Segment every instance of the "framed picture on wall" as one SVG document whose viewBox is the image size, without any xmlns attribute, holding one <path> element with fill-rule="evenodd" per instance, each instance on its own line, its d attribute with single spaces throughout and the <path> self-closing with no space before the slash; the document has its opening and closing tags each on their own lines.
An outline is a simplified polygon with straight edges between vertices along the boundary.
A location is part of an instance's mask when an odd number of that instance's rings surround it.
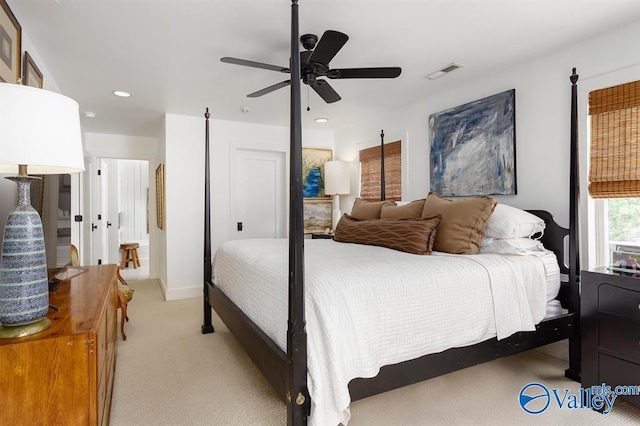
<svg viewBox="0 0 640 426">
<path fill-rule="evenodd" d="M 37 66 L 29 53 L 25 50 L 23 60 L 23 71 L 22 84 L 25 85 L 38 88 L 43 88 L 43 77 L 42 73 Z"/>
<path fill-rule="evenodd" d="M 165 229 L 165 211 L 164 188 L 164 164 L 160 163 L 156 170 L 156 201 L 157 227 L 163 230 Z"/>
<path fill-rule="evenodd" d="M 332 200 L 303 200 L 303 211 L 304 233 L 314 233 L 325 232 L 326 229 L 332 229 Z"/>
<path fill-rule="evenodd" d="M 516 195 L 515 94 L 515 88 L 434 114 L 429 117 L 430 144 L 430 190 L 445 196 L 504 195 Z"/>
<path fill-rule="evenodd" d="M 0 0 L 0 4 L 1 8 L 0 13 L 0 81 L 10 83 L 18 83 L 21 78 L 21 27 L 5 0 Z"/>
<path fill-rule="evenodd" d="M 302 168 L 303 190 L 303 197 L 311 199 L 331 199 L 331 196 L 325 195 L 324 182 L 324 163 L 332 160 L 332 150 L 328 149 L 302 148 Z"/>
</svg>

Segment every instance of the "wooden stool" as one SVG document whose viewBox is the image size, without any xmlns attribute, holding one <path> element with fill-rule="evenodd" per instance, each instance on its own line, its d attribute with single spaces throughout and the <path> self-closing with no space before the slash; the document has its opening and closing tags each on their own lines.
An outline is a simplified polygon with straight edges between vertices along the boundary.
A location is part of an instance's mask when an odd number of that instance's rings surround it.
<svg viewBox="0 0 640 426">
<path fill-rule="evenodd" d="M 140 267 L 140 262 L 137 249 L 139 248 L 139 243 L 124 243 L 119 246 L 122 250 L 122 260 L 120 265 L 120 269 L 127 268 L 130 261 L 136 270 L 139 265 Z"/>
</svg>

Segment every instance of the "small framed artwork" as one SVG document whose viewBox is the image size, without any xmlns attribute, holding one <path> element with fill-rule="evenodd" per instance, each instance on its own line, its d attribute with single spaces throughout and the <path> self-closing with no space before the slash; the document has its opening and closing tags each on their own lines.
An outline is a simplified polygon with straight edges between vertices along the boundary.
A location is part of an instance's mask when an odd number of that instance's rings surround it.
<svg viewBox="0 0 640 426">
<path fill-rule="evenodd" d="M 332 150 L 328 149 L 302 148 L 302 168 L 303 190 L 303 197 L 311 199 L 331 199 L 331 196 L 325 195 L 324 180 L 324 164 L 328 161 L 332 161 Z"/>
<path fill-rule="evenodd" d="M 164 187 L 164 164 L 160 163 L 156 170 L 156 201 L 157 227 L 163 230 L 165 229 L 165 210 Z"/>
<path fill-rule="evenodd" d="M 43 77 L 42 73 L 37 66 L 29 53 L 25 50 L 23 60 L 23 71 L 22 84 L 25 85 L 38 88 L 43 88 Z"/>
<path fill-rule="evenodd" d="M 332 200 L 304 200 L 303 207 L 304 233 L 314 233 L 323 232 L 327 229 L 332 229 Z"/>
<path fill-rule="evenodd" d="M 17 83 L 21 80 L 21 27 L 5 0 L 0 0 L 0 5 L 2 10 L 0 10 L 0 82 Z"/>
</svg>

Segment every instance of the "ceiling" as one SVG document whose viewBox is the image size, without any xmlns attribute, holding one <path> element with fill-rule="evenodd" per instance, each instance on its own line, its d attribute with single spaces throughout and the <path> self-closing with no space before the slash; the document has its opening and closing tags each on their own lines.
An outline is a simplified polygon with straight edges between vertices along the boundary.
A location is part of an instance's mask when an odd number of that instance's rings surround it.
<svg viewBox="0 0 640 426">
<path fill-rule="evenodd" d="M 206 107 L 210 108 L 212 118 L 284 126 L 289 125 L 289 90 L 284 88 L 258 98 L 246 98 L 247 94 L 287 79 L 288 75 L 272 71 L 222 63 L 219 58 L 229 56 L 287 67 L 290 54 L 290 0 L 7 0 L 10 6 L 62 92 L 79 102 L 83 131 L 157 137 L 164 112 L 201 117 Z M 303 128 L 334 130 L 375 114 L 434 94 L 491 72 L 563 47 L 640 19 L 640 0 L 299 0 L 300 32 L 321 35 L 327 28 L 346 33 L 350 39 L 329 64 L 333 68 L 400 66 L 403 73 L 395 79 L 330 80 L 331 86 L 343 97 L 338 103 L 326 104 L 315 92 L 302 85 Z M 467 65 L 437 80 L 428 80 L 425 76 L 453 62 Z M 129 99 L 117 98 L 112 93 L 115 89 L 133 93 Z M 319 124 L 312 120 L 318 117 L 328 117 L 329 123 Z M 95 112 L 96 118 L 85 118 L 84 112 Z"/>
</svg>

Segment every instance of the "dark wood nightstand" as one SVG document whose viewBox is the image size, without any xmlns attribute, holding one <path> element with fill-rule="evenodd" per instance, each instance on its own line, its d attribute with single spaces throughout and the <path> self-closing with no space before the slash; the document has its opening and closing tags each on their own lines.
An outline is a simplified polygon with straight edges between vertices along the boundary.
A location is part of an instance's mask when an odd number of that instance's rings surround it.
<svg viewBox="0 0 640 426">
<path fill-rule="evenodd" d="M 608 271 L 605 267 L 588 271 L 583 271 L 581 275 L 581 318 L 582 366 L 582 387 L 586 388 L 604 383 L 614 389 L 617 385 L 640 385 L 640 277 Z M 627 396 L 619 395 L 616 399 L 623 399 L 640 407 L 640 396 Z"/>
<path fill-rule="evenodd" d="M 311 236 L 312 239 L 333 239 L 334 235 L 333 233 L 312 233 Z"/>
</svg>

